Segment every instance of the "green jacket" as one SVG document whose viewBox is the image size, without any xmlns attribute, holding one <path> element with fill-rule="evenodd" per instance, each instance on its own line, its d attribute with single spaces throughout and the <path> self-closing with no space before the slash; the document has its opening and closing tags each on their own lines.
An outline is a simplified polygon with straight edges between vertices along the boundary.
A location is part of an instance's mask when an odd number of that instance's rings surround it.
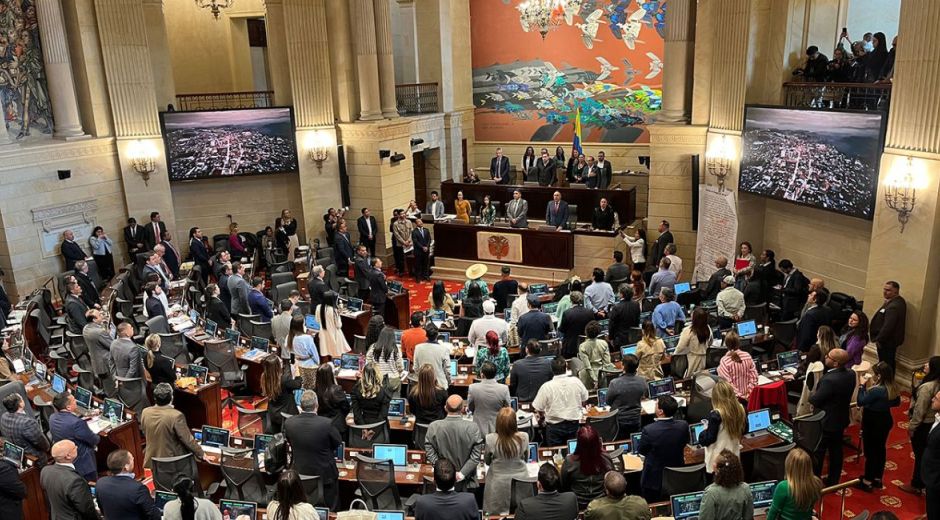
<svg viewBox="0 0 940 520">
<path fill-rule="evenodd" d="M 619 500 L 616 500 L 606 496 L 592 500 L 589 504 L 584 516 L 585 520 L 650 520 L 652 516 L 650 509 L 646 501 L 642 498 L 637 496 L 628 495 Z"/>
</svg>

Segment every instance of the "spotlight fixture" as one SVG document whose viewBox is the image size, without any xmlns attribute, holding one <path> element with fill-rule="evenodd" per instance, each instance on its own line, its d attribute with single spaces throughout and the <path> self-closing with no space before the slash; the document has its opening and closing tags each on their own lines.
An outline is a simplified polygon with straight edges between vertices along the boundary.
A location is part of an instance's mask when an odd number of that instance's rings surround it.
<svg viewBox="0 0 940 520">
<path fill-rule="evenodd" d="M 379 149 L 379 154 L 380 160 L 383 159 L 389 158 L 391 155 L 391 150 L 383 149 Z"/>
<path fill-rule="evenodd" d="M 396 153 L 392 156 L 391 157 L 391 161 L 394 162 L 400 162 L 406 159 L 405 155 L 401 153 Z"/>
<path fill-rule="evenodd" d="M 411 147 L 415 147 L 419 145 L 424 143 L 424 139 L 420 138 L 415 138 L 410 140 Z"/>
</svg>

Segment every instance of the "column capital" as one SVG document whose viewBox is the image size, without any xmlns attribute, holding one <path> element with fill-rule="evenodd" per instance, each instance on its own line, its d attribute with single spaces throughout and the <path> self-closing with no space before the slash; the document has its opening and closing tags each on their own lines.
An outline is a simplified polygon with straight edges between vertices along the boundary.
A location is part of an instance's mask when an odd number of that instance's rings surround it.
<svg viewBox="0 0 940 520">
<path fill-rule="evenodd" d="M 693 32 L 695 13 L 695 0 L 670 0 L 666 13 L 664 37 L 664 41 L 687 41 L 691 39 Z"/>
</svg>

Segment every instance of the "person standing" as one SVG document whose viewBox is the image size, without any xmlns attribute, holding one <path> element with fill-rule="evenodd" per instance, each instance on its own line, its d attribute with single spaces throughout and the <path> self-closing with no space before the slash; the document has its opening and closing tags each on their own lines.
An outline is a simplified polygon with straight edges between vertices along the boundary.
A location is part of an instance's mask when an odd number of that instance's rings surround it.
<svg viewBox="0 0 940 520">
<path fill-rule="evenodd" d="M 307 502 L 308 498 L 304 490 L 299 474 L 293 470 L 285 470 L 277 481 L 275 492 L 266 509 L 266 518 L 273 520 L 321 520 L 314 506 Z"/>
<path fill-rule="evenodd" d="M 642 493 L 646 500 L 652 502 L 659 501 L 662 493 L 662 476 L 665 467 L 678 467 L 684 465 L 684 449 L 689 440 L 689 427 L 686 421 L 673 418 L 678 409 L 678 403 L 672 396 L 666 395 L 659 398 L 656 406 L 654 422 L 644 427 L 637 448 L 637 452 L 644 456 L 641 478 Z"/>
<path fill-rule="evenodd" d="M 501 268 L 501 279 L 494 284 L 492 293 L 492 297 L 495 301 L 496 313 L 502 313 L 507 305 L 509 296 L 518 294 L 519 282 L 511 278 L 511 269 L 508 265 Z"/>
<path fill-rule="evenodd" d="M 563 313 L 562 318 L 559 322 L 558 330 L 563 339 L 563 348 L 562 353 L 565 358 L 571 358 L 577 356 L 580 343 L 579 336 L 584 334 L 587 324 L 595 319 L 594 312 L 584 306 L 583 307 L 584 299 L 583 293 L 576 291 L 569 294 L 572 306 Z"/>
<path fill-rule="evenodd" d="M 427 204 L 426 213 L 430 215 L 432 221 L 443 219 L 445 210 L 443 202 L 439 199 L 439 195 L 437 191 L 431 191 L 431 201 Z"/>
<path fill-rule="evenodd" d="M 666 220 L 662 220 L 658 228 L 660 234 L 654 242 L 653 245 L 651 255 L 649 261 L 649 265 L 655 266 L 659 265 L 661 259 L 666 256 L 665 250 L 667 245 L 674 242 L 673 236 L 670 230 L 670 223 Z"/>
<path fill-rule="evenodd" d="M 931 409 L 931 399 L 940 389 L 940 356 L 932 356 L 923 367 L 925 374 L 921 382 L 912 393 L 912 403 L 910 407 L 910 420 L 908 429 L 914 460 L 913 474 L 909 485 L 903 484 L 897 486 L 903 491 L 917 495 L 923 495 L 925 486 L 922 476 L 921 466 L 927 439 L 935 421 L 934 413 Z"/>
<path fill-rule="evenodd" d="M 632 433 L 640 430 L 641 422 L 641 401 L 649 395 L 647 379 L 637 374 L 639 361 L 635 355 L 629 354 L 622 358 L 623 374 L 609 383 L 607 401 L 611 409 L 617 412 L 619 429 L 618 438 L 626 438 Z"/>
<path fill-rule="evenodd" d="M 559 230 L 567 229 L 569 217 L 569 206 L 567 202 L 562 200 L 560 192 L 556 191 L 553 194 L 553 200 L 548 202 L 546 207 L 545 220 L 547 226 L 552 226 Z"/>
<path fill-rule="evenodd" d="M 547 148 L 542 148 L 540 160 L 536 163 L 537 180 L 540 186 L 546 187 L 554 184 L 556 179 L 556 171 L 557 165 L 554 159 L 550 158 Z"/>
<path fill-rule="evenodd" d="M 921 463 L 921 472 L 925 487 L 927 510 L 927 520 L 940 519 L 940 430 L 938 426 L 940 420 L 935 419 L 927 438 L 926 445 Z M 935 417 L 940 416 L 940 390 L 931 399 L 931 411 L 935 412 Z"/>
<path fill-rule="evenodd" d="M 144 230 L 144 250 L 153 250 L 155 246 L 161 242 L 163 234 L 166 230 L 166 225 L 162 220 L 159 212 L 153 211 L 150 215 L 150 222 Z"/>
<path fill-rule="evenodd" d="M 107 519 L 136 519 L 161 520 L 164 514 L 156 507 L 147 487 L 136 479 L 134 471 L 134 457 L 128 450 L 120 449 L 110 453 L 107 458 L 107 466 L 112 476 L 101 477 L 96 483 L 96 497 L 99 508 Z"/>
<path fill-rule="evenodd" d="M 198 227 L 192 227 L 189 232 L 189 252 L 190 258 L 196 265 L 200 267 L 200 272 L 203 283 L 207 283 L 209 274 L 211 268 L 209 262 L 209 254 L 203 241 L 202 230 Z"/>
<path fill-rule="evenodd" d="M 610 162 L 606 160 L 606 156 L 604 151 L 599 151 L 597 159 L 597 168 L 599 171 L 599 177 L 598 188 L 607 190 L 610 185 L 612 180 L 612 166 Z"/>
<path fill-rule="evenodd" d="M 462 191 L 458 191 L 456 200 L 454 201 L 455 211 L 455 219 L 468 224 L 470 223 L 470 215 L 472 210 L 469 201 L 465 200 Z"/>
<path fill-rule="evenodd" d="M 384 308 L 388 298 L 388 294 L 389 290 L 386 281 L 386 277 L 382 269 L 382 260 L 377 257 L 373 257 L 370 262 L 371 266 L 369 275 L 370 285 L 370 293 L 369 298 L 373 314 L 380 315 L 384 315 Z"/>
<path fill-rule="evenodd" d="M 251 289 L 248 294 L 248 303 L 251 314 L 258 316 L 257 320 L 262 323 L 269 323 L 273 317 L 273 313 L 271 303 L 265 296 L 262 291 L 264 284 L 264 280 L 260 277 L 255 276 L 251 281 Z"/>
<path fill-rule="evenodd" d="M 612 206 L 610 206 L 607 197 L 602 197 L 599 202 L 599 206 L 594 208 L 592 216 L 592 227 L 594 230 L 607 231 L 613 230 L 617 215 Z"/>
<path fill-rule="evenodd" d="M 339 433 L 328 418 L 317 415 L 319 405 L 317 395 L 313 390 L 305 390 L 300 398 L 300 413 L 285 420 L 283 424 L 283 430 L 294 455 L 292 469 L 303 475 L 319 475 L 324 485 L 324 496 L 327 506 L 332 509 L 336 508 L 338 493 L 337 485 L 338 479 L 338 472 L 334 456 L 335 449 L 342 443 Z"/>
<path fill-rule="evenodd" d="M 617 291 L 621 299 L 610 308 L 609 317 L 609 330 L 608 334 L 611 344 L 616 347 L 627 345 L 629 344 L 631 330 L 640 326 L 639 318 L 641 311 L 639 303 L 632 299 L 632 285 L 625 282 L 620 284 Z"/>
<path fill-rule="evenodd" d="M 473 413 L 473 420 L 484 436 L 496 431 L 497 421 L 497 416 L 504 407 L 508 407 L 510 402 L 510 395 L 508 386 L 501 384 L 495 379 L 497 374 L 496 365 L 488 361 L 483 363 L 480 372 L 481 379 L 469 386 L 467 404 L 469 411 Z"/>
<path fill-rule="evenodd" d="M 513 191 L 513 199 L 507 204 L 506 215 L 509 220 L 511 228 L 527 228 L 528 224 L 527 220 L 528 204 L 526 200 L 522 198 L 520 190 L 517 189 Z"/>
<path fill-rule="evenodd" d="M 70 457 L 69 462 L 85 481 L 97 481 L 97 469 L 95 459 L 95 448 L 100 441 L 100 437 L 89 428 L 88 423 L 76 415 L 77 405 L 73 395 L 63 392 L 55 396 L 52 403 L 56 411 L 49 419 L 49 430 L 53 443 L 57 444 L 61 441 L 67 441 L 71 448 L 76 450 L 74 455 Z M 52 451 L 53 457 L 59 462 L 54 444 Z"/>
<path fill-rule="evenodd" d="M 582 175 L 587 189 L 596 189 L 599 187 L 601 179 L 600 178 L 601 173 L 596 164 L 594 156 L 587 156 L 587 163 L 583 170 Z"/>
<path fill-rule="evenodd" d="M 839 483 L 843 462 L 842 434 L 850 422 L 850 403 L 855 389 L 856 375 L 845 367 L 849 359 L 848 353 L 841 349 L 833 349 L 827 355 L 824 362 L 829 371 L 824 374 L 809 399 L 816 411 L 827 412 L 822 420 L 822 439 L 814 459 L 814 472 L 819 476 L 822 472 L 822 464 L 826 454 L 829 454 L 829 472 L 825 481 L 828 487 Z"/>
<path fill-rule="evenodd" d="M 406 266 L 406 262 L 405 255 L 413 250 L 412 234 L 414 226 L 410 220 L 406 216 L 405 211 L 400 211 L 398 215 L 398 219 L 394 224 L 394 228 L 393 233 L 396 238 L 398 244 L 402 249 L 401 265 L 399 267 L 396 259 L 396 266 L 399 271 L 399 276 L 403 276 Z"/>
<path fill-rule="evenodd" d="M 802 306 L 806 300 L 809 292 L 809 280 L 797 269 L 789 259 L 782 259 L 779 264 L 779 269 L 784 275 L 784 280 L 782 286 L 783 297 L 781 315 L 781 321 L 791 320 L 798 317 Z"/>
<path fill-rule="evenodd" d="M 422 279 L 430 282 L 430 261 L 432 238 L 428 229 L 424 227 L 423 221 L 420 218 L 415 221 L 415 228 L 412 232 L 412 241 L 414 245 L 414 251 L 416 263 L 415 270 L 415 281 L 420 283 Z"/>
<path fill-rule="evenodd" d="M 89 488 L 87 475 L 81 475 L 75 465 L 80 456 L 78 447 L 71 440 L 60 440 L 55 443 L 51 450 L 55 463 L 42 468 L 40 478 L 41 486 L 45 493 L 47 502 L 50 508 L 50 518 L 60 520 L 97 520 L 101 518 L 95 508 L 94 499 Z"/>
<path fill-rule="evenodd" d="M 295 253 L 300 244 L 297 235 L 297 229 L 298 225 L 297 220 L 293 218 L 290 209 L 282 209 L 280 220 L 279 232 L 282 232 L 287 238 L 287 244 L 286 249 L 288 262 L 293 262 Z"/>
<path fill-rule="evenodd" d="M 617 471 L 611 470 L 605 474 L 603 483 L 605 495 L 592 500 L 589 504 L 584 514 L 585 520 L 650 520 L 652 515 L 648 503 L 642 497 L 634 495 L 627 495 L 627 484 L 623 474 Z"/>
<path fill-rule="evenodd" d="M 900 285 L 895 281 L 887 281 L 883 288 L 884 302 L 871 318 L 870 331 L 871 341 L 876 344 L 879 361 L 886 361 L 892 368 L 896 368 L 896 358 L 897 350 L 903 343 L 905 338 L 906 316 L 907 305 L 905 299 L 899 295 Z"/>
<path fill-rule="evenodd" d="M 551 358 L 544 356 L 540 356 L 541 347 L 538 341 L 533 339 L 528 341 L 525 345 L 526 356 L 513 363 L 510 372 L 509 390 L 511 395 L 515 396 L 522 402 L 530 402 L 534 400 L 540 388 L 553 378 L 551 366 Z"/>
<path fill-rule="evenodd" d="M 714 474 L 719 458 L 719 454 L 726 450 L 739 457 L 741 446 L 741 441 L 746 429 L 746 414 L 744 408 L 737 399 L 734 389 L 727 381 L 719 380 L 715 385 L 712 391 L 712 404 L 713 408 L 702 422 L 706 426 L 699 436 L 699 443 L 705 447 L 705 469 L 708 474 Z"/>
<path fill-rule="evenodd" d="M 93 229 L 92 234 L 89 238 L 89 245 L 92 251 L 92 255 L 98 268 L 98 273 L 103 281 L 109 281 L 114 277 L 115 273 L 113 258 L 113 243 L 112 238 L 108 237 L 101 226 L 97 226 Z"/>
<path fill-rule="evenodd" d="M 863 382 L 859 387 L 857 395 L 857 405 L 862 408 L 862 442 L 865 458 L 865 472 L 856 487 L 869 492 L 874 488 L 884 488 L 882 480 L 885 469 L 887 440 L 894 423 L 891 409 L 900 405 L 900 398 L 893 367 L 882 361 L 872 367 L 873 376 L 866 375 Z"/>
<path fill-rule="evenodd" d="M 60 251 L 64 260 L 65 267 L 64 271 L 68 271 L 74 269 L 75 263 L 84 260 L 86 257 L 85 253 L 75 241 L 73 230 L 67 230 L 63 232 L 63 240 L 60 246 Z"/>
<path fill-rule="evenodd" d="M 142 227 L 138 226 L 136 219 L 133 216 L 127 219 L 127 226 L 123 229 L 125 242 L 127 246 L 128 257 L 132 263 L 135 261 L 137 254 L 144 251 L 144 231 Z"/>
<path fill-rule="evenodd" d="M 483 504 L 484 513 L 494 515 L 508 514 L 510 510 L 511 484 L 513 479 L 527 479 L 526 462 L 529 438 L 527 433 L 518 431 L 516 414 L 509 406 L 499 409 L 495 419 L 495 430 L 485 435 L 484 461 L 490 466 L 486 476 L 487 484 L 484 489 Z"/>
<path fill-rule="evenodd" d="M 727 353 L 721 358 L 718 368 L 718 375 L 730 383 L 739 399 L 745 400 L 749 399 L 752 390 L 757 386 L 758 374 L 756 366 L 749 353 L 740 349 L 740 339 L 737 333 L 732 330 L 725 335 L 724 342 Z"/>
<path fill-rule="evenodd" d="M 355 254 L 348 228 L 345 220 L 341 220 L 338 224 L 334 240 L 333 252 L 338 276 L 345 278 L 349 276 L 349 267 Z"/>
<path fill-rule="evenodd" d="M 575 437 L 582 414 L 582 406 L 588 399 L 588 392 L 579 378 L 566 375 L 567 365 L 565 358 L 558 356 L 552 360 L 551 365 L 553 376 L 552 380 L 542 385 L 537 394 L 532 404 L 532 408 L 540 414 L 546 424 L 546 436 L 545 441 L 548 446 L 562 446 L 570 439 Z"/>
<path fill-rule="evenodd" d="M 491 160 L 490 169 L 490 178 L 500 184 L 510 184 L 510 168 L 509 159 L 503 156 L 502 148 L 496 148 L 495 155 Z"/>
<path fill-rule="evenodd" d="M 424 445 L 428 464 L 436 464 L 441 458 L 452 462 L 457 469 L 456 474 L 457 488 L 462 490 L 475 489 L 477 485 L 477 468 L 482 458 L 484 439 L 478 427 L 475 423 L 463 420 L 462 413 L 464 406 L 463 399 L 457 395 L 451 395 L 446 402 L 445 409 L 448 415 L 445 419 L 433 422 L 429 427 L 426 436 Z"/>
<path fill-rule="evenodd" d="M 328 291 L 324 296 L 323 300 L 314 310 L 316 316 L 320 323 L 321 329 L 318 334 L 319 344 L 319 351 L 321 358 L 328 356 L 333 359 L 339 359 L 345 353 L 350 351 L 351 349 L 342 331 L 342 320 L 339 312 L 336 307 L 338 296 L 334 291 Z"/>
<path fill-rule="evenodd" d="M 370 209 L 364 207 L 361 210 L 361 215 L 357 220 L 357 226 L 359 234 L 359 243 L 366 246 L 371 256 L 375 256 L 376 248 L 376 239 L 377 223 L 375 217 L 371 215 Z"/>
<path fill-rule="evenodd" d="M 141 428 L 147 440 L 144 459 L 144 467 L 150 469 L 152 458 L 174 457 L 192 453 L 199 459 L 205 457 L 202 448 L 194 439 L 186 423 L 186 419 L 182 412 L 173 407 L 173 387 L 167 383 L 160 383 L 153 389 L 154 405 L 144 409 L 140 416 L 140 422 Z"/>
<path fill-rule="evenodd" d="M 714 264 L 716 269 L 710 276 L 704 289 L 700 289 L 700 300 L 705 301 L 716 300 L 718 294 L 722 287 L 721 284 L 725 277 L 732 276 L 732 286 L 733 284 L 733 277 L 730 270 L 727 269 L 728 259 L 724 256 L 718 256 L 715 260 Z"/>
<path fill-rule="evenodd" d="M 624 241 L 629 248 L 633 265 L 633 269 L 641 272 L 645 271 L 646 265 L 646 233 L 644 229 L 637 227 L 634 232 L 633 236 L 626 234 L 621 230 L 620 233 Z"/>
<path fill-rule="evenodd" d="M 228 277 L 227 284 L 231 298 L 231 307 L 230 311 L 232 315 L 243 314 L 250 314 L 248 299 L 249 288 L 247 280 L 245 278 L 245 265 L 237 261 L 232 264 L 233 274 Z"/>
</svg>

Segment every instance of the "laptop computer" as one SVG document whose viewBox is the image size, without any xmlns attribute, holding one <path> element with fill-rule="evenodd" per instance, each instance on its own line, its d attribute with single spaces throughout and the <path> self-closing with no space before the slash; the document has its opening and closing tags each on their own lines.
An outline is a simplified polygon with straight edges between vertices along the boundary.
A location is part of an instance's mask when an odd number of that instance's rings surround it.
<svg viewBox="0 0 940 520">
<path fill-rule="evenodd" d="M 699 438 L 700 434 L 704 431 L 706 426 L 699 422 L 700 423 L 695 423 L 689 426 L 690 432 L 690 446 L 700 446 Z"/>
<path fill-rule="evenodd" d="M 548 302 L 541 305 L 541 311 L 547 314 L 556 314 L 558 306 L 558 302 Z"/>
<path fill-rule="evenodd" d="M 273 435 L 267 434 L 256 434 L 254 437 L 254 442 L 253 449 L 255 453 L 264 453 L 267 446 L 273 439 Z"/>
<path fill-rule="evenodd" d="M 67 388 L 67 380 L 63 377 L 56 373 L 52 373 L 52 380 L 51 389 L 55 394 L 59 394 L 65 392 Z"/>
<path fill-rule="evenodd" d="M 191 364 L 187 367 L 187 377 L 193 377 L 197 380 L 197 384 L 201 386 L 205 384 L 208 378 L 208 368 L 199 365 Z"/>
<path fill-rule="evenodd" d="M 735 330 L 738 335 L 742 338 L 746 338 L 754 336 L 757 334 L 757 329 L 755 320 L 747 320 L 735 324 Z"/>
<path fill-rule="evenodd" d="M 253 520 L 257 518 L 257 503 L 224 499 L 219 501 L 219 508 L 222 515 L 223 519 L 227 518 L 232 520 L 236 520 L 243 516 Z"/>
<path fill-rule="evenodd" d="M 270 345 L 270 341 L 266 338 L 252 336 L 250 342 L 250 349 L 266 352 L 269 350 Z"/>
<path fill-rule="evenodd" d="M 538 463 L 538 443 L 530 442 L 528 445 L 528 453 L 526 462 L 533 463 Z"/>
<path fill-rule="evenodd" d="M 680 335 L 674 335 L 672 336 L 667 336 L 662 338 L 665 345 L 665 351 L 670 355 L 674 353 L 677 347 L 679 341 Z"/>
<path fill-rule="evenodd" d="M 383 444 L 377 444 L 379 443 L 373 445 L 373 458 L 380 460 L 391 460 L 396 469 L 404 469 L 407 463 L 407 445 Z"/>
<path fill-rule="evenodd" d="M 347 308 L 349 312 L 358 312 L 362 310 L 363 306 L 363 300 L 358 298 L 350 297 L 347 303 Z"/>
<path fill-rule="evenodd" d="M 569 455 L 574 453 L 577 449 L 577 440 L 575 439 L 571 439 L 567 441 L 567 452 Z"/>
<path fill-rule="evenodd" d="M 106 398 L 103 403 L 101 416 L 107 420 L 112 424 L 116 424 L 122 422 L 124 419 L 124 413 L 125 405 L 120 401 L 110 398 Z"/>
<path fill-rule="evenodd" d="M 376 520 L 405 520 L 405 511 L 385 510 L 375 510 L 374 513 L 376 513 Z"/>
<path fill-rule="evenodd" d="M 747 435 L 753 437 L 766 434 L 771 424 L 771 417 L 769 408 L 765 408 L 747 413 Z"/>
<path fill-rule="evenodd" d="M 673 378 L 667 377 L 663 379 L 651 381 L 648 383 L 649 391 L 649 395 L 652 400 L 662 396 L 675 394 L 675 386 Z"/>
<path fill-rule="evenodd" d="M 201 445 L 221 449 L 229 446 L 231 432 L 225 429 L 206 425 L 202 426 L 202 440 Z"/>
<path fill-rule="evenodd" d="M 360 370 L 360 355 L 354 354 L 344 353 L 341 358 L 341 363 L 340 367 L 344 370 Z"/>
<path fill-rule="evenodd" d="M 597 322 L 600 328 L 600 335 L 606 335 L 609 331 L 609 320 L 607 319 L 602 319 Z"/>
<path fill-rule="evenodd" d="M 405 416 L 405 399 L 397 398 L 390 400 L 388 411 L 388 416 L 400 418 Z"/>
<path fill-rule="evenodd" d="M 429 319 L 436 322 L 442 322 L 446 320 L 446 312 L 443 310 L 433 310 L 428 313 Z"/>
<path fill-rule="evenodd" d="M 77 386 L 72 393 L 75 399 L 78 410 L 81 415 L 86 415 L 92 410 L 93 396 L 91 391 L 82 387 Z"/>
<path fill-rule="evenodd" d="M 642 432 L 631 433 L 630 442 L 630 450 L 633 455 L 640 455 L 638 452 L 638 446 L 640 439 L 642 436 Z"/>
<path fill-rule="evenodd" d="M 400 346 L 403 333 L 403 331 L 401 330 L 395 330 L 395 340 L 396 344 Z"/>
<path fill-rule="evenodd" d="M 227 340 L 232 342 L 234 346 L 239 346 L 241 337 L 240 332 L 236 329 L 225 329 L 225 337 Z"/>
<path fill-rule="evenodd" d="M 789 351 L 781 352 L 776 355 L 779 370 L 784 370 L 790 368 L 797 368 L 800 362 L 800 351 L 796 350 Z"/>
<path fill-rule="evenodd" d="M 622 358 L 628 355 L 636 355 L 638 347 L 636 343 L 631 345 L 621 347 L 621 358 Z"/>
<path fill-rule="evenodd" d="M 18 446 L 8 441 L 4 441 L 3 448 L 3 459 L 9 461 L 15 465 L 17 469 L 23 469 L 25 451 L 24 448 Z"/>
<path fill-rule="evenodd" d="M 691 288 L 688 282 L 682 283 L 676 283 L 674 286 L 674 291 L 676 296 L 685 293 L 690 292 Z"/>
<path fill-rule="evenodd" d="M 696 492 L 692 493 L 674 495 L 670 497 L 672 515 L 675 520 L 682 520 L 698 518 L 704 492 Z"/>
<path fill-rule="evenodd" d="M 752 483 L 749 484 L 753 500 L 754 515 L 766 514 L 773 500 L 773 495 L 777 481 L 772 480 Z"/>
<path fill-rule="evenodd" d="M 528 293 L 537 296 L 542 294 L 546 294 L 548 291 L 548 285 L 544 283 L 540 283 L 534 284 L 529 285 Z"/>
<path fill-rule="evenodd" d="M 189 309 L 188 315 L 190 319 L 194 324 L 197 323 L 197 322 L 199 318 L 199 312 L 193 309 Z"/>
<path fill-rule="evenodd" d="M 457 377 L 458 373 L 458 371 L 457 360 L 451 358 L 450 363 L 450 375 L 452 378 Z"/>
<path fill-rule="evenodd" d="M 438 338 L 437 338 L 439 343 L 449 343 L 450 341 L 450 332 L 439 332 Z"/>
<path fill-rule="evenodd" d="M 510 400 L 510 406 L 513 410 L 514 412 L 518 412 L 519 406 L 518 398 L 516 397 L 511 397 Z"/>
<path fill-rule="evenodd" d="M 47 366 L 43 363 L 37 361 L 33 363 L 33 372 L 30 377 L 29 384 L 34 385 L 45 384 L 47 377 Z M 28 348 L 23 350 L 28 352 Z"/>
<path fill-rule="evenodd" d="M 403 285 L 400 281 L 394 280 L 388 280 L 387 285 L 389 292 L 397 294 L 401 294 L 403 291 Z"/>
<path fill-rule="evenodd" d="M 205 323 L 204 329 L 207 336 L 212 337 L 216 336 L 218 328 L 218 326 L 216 322 L 207 319 Z"/>
<path fill-rule="evenodd" d="M 307 314 L 304 319 L 305 323 L 305 327 L 307 330 L 320 331 L 320 325 L 315 315 Z"/>
<path fill-rule="evenodd" d="M 598 399 L 598 407 L 607 407 L 607 402 L 608 388 L 600 388 L 597 393 Z"/>
<path fill-rule="evenodd" d="M 319 519 L 320 520 L 329 520 L 330 509 L 327 508 L 317 507 L 316 506 L 315 510 L 318 515 Z"/>
<path fill-rule="evenodd" d="M 156 508 L 162 512 L 168 502 L 172 501 L 177 499 L 179 497 L 175 493 L 163 491 L 155 491 L 154 502 Z"/>
</svg>

